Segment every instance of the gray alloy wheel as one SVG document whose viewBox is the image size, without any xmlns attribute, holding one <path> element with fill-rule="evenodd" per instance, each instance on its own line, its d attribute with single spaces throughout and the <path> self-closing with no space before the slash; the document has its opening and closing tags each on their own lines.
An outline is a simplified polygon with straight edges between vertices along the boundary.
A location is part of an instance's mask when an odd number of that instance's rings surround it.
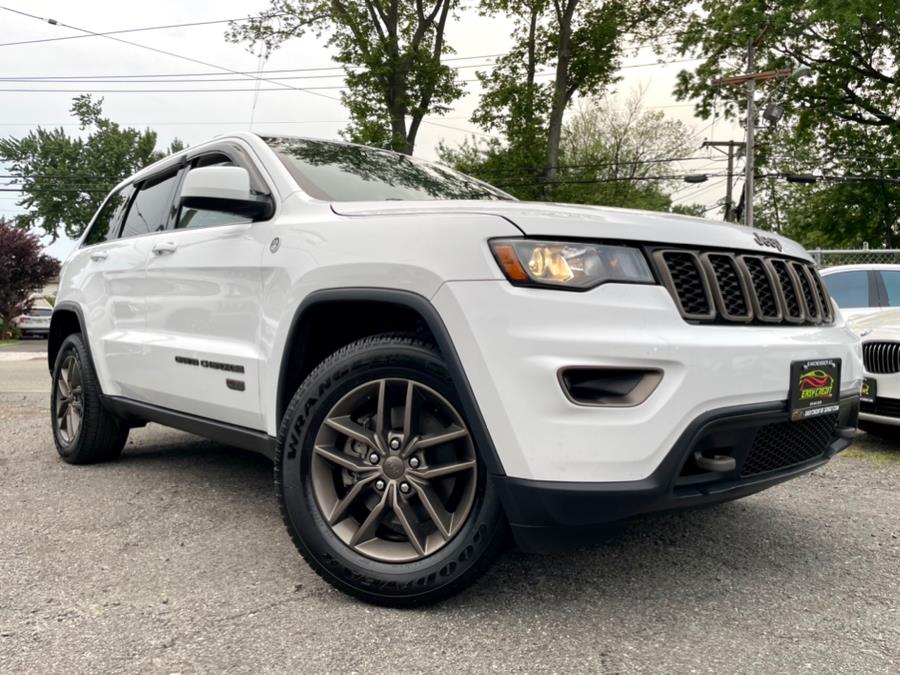
<svg viewBox="0 0 900 675">
<path fill-rule="evenodd" d="M 74 354 L 69 354 L 62 364 L 56 385 L 55 410 L 57 427 L 62 441 L 67 445 L 72 443 L 76 439 L 81 428 L 84 408 L 81 372 L 78 362 Z"/>
<path fill-rule="evenodd" d="M 465 524 L 475 497 L 478 478 L 476 453 L 472 438 L 458 410 L 434 389 L 410 379 L 392 378 L 369 381 L 346 394 L 328 412 L 315 437 L 311 469 L 312 486 L 316 502 L 331 531 L 355 552 L 379 562 L 396 563 L 416 561 L 434 553 L 449 543 Z"/>
</svg>

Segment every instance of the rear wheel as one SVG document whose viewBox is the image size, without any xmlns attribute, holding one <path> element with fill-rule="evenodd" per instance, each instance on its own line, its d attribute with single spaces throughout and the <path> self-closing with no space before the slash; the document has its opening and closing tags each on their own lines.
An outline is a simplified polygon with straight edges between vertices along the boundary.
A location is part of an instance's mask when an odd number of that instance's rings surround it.
<svg viewBox="0 0 900 675">
<path fill-rule="evenodd" d="M 503 545 L 505 526 L 499 505 L 443 363 L 433 346 L 408 336 L 377 336 L 355 342 L 328 358 L 303 383 L 291 402 L 282 424 L 275 470 L 277 491 L 285 522 L 301 554 L 317 573 L 340 589 L 374 604 L 405 606 L 434 602 L 461 590 L 485 570 Z"/>
<path fill-rule="evenodd" d="M 113 460 L 119 456 L 127 440 L 129 428 L 122 420 L 105 409 L 102 404 L 99 384 L 81 334 L 73 334 L 66 338 L 59 350 L 54 367 L 51 394 L 51 420 L 57 451 L 64 461 L 73 464 L 83 464 Z"/>
</svg>

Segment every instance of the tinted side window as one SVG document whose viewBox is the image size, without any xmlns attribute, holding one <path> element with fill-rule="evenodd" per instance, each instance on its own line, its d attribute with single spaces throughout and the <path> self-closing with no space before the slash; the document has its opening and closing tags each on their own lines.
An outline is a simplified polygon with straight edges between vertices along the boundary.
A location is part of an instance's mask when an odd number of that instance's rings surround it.
<svg viewBox="0 0 900 675">
<path fill-rule="evenodd" d="M 133 190 L 129 186 L 110 195 L 99 211 L 84 241 L 84 246 L 100 243 L 114 237 L 119 213 Z"/>
<path fill-rule="evenodd" d="M 183 206 L 180 211 L 179 217 L 176 226 L 177 229 L 186 228 L 201 228 L 221 225 L 244 224 L 253 222 L 253 218 L 230 212 L 220 211 L 208 209 Z"/>
<path fill-rule="evenodd" d="M 130 207 L 120 236 L 124 238 L 164 230 L 167 223 L 172 201 L 172 193 L 176 182 L 177 174 L 171 174 L 142 184 Z"/>
<path fill-rule="evenodd" d="M 828 275 L 823 277 L 830 294 L 841 308 L 869 307 L 869 295 L 868 272 L 864 271 L 852 271 Z"/>
<path fill-rule="evenodd" d="M 883 271 L 878 273 L 880 274 L 884 283 L 885 288 L 887 292 L 887 304 L 891 307 L 900 307 L 900 271 Z"/>
</svg>

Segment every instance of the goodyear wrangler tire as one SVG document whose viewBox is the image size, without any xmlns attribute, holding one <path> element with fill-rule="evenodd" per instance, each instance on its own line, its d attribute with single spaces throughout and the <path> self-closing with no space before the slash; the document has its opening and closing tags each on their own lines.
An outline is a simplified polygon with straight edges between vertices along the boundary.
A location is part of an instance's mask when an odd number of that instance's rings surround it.
<svg viewBox="0 0 900 675">
<path fill-rule="evenodd" d="M 320 576 L 339 589 L 370 603 L 392 606 L 412 606 L 439 601 L 465 588 L 487 569 L 505 543 L 506 525 L 496 496 L 464 417 L 447 370 L 435 347 L 411 336 L 382 335 L 362 339 L 336 352 L 315 369 L 296 392 L 282 421 L 275 461 L 276 492 L 285 524 L 301 555 Z"/>
</svg>

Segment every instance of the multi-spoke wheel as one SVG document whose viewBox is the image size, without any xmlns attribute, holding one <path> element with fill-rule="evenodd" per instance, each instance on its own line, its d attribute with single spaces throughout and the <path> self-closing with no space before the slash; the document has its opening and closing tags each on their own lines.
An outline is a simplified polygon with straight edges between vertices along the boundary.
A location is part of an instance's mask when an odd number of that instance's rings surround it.
<svg viewBox="0 0 900 675">
<path fill-rule="evenodd" d="M 121 452 L 127 439 L 129 429 L 126 423 L 103 408 L 100 396 L 100 388 L 87 350 L 80 334 L 72 334 L 64 341 L 56 358 L 51 395 L 51 418 L 55 443 L 60 456 L 68 463 L 81 464 L 115 459 Z"/>
<path fill-rule="evenodd" d="M 70 353 L 63 362 L 56 385 L 56 421 L 61 439 L 68 445 L 77 437 L 80 426 L 83 412 L 81 376 L 77 360 L 74 354 Z"/>
<path fill-rule="evenodd" d="M 360 385 L 340 399 L 329 412 L 316 437 L 312 467 L 313 488 L 320 510 L 335 534 L 350 547 L 371 558 L 387 562 L 413 561 L 438 551 L 459 532 L 471 509 L 477 482 L 477 461 L 471 437 L 458 411 L 438 392 L 411 379 L 379 379 Z"/>
<path fill-rule="evenodd" d="M 443 362 L 432 346 L 405 336 L 380 336 L 361 340 L 332 355 L 311 374 L 296 393 L 282 423 L 276 467 L 276 482 L 285 521 L 300 551 L 318 573 L 343 590 L 380 604 L 407 605 L 439 600 L 469 583 L 485 568 L 501 546 L 503 529 L 500 510 Z"/>
</svg>

